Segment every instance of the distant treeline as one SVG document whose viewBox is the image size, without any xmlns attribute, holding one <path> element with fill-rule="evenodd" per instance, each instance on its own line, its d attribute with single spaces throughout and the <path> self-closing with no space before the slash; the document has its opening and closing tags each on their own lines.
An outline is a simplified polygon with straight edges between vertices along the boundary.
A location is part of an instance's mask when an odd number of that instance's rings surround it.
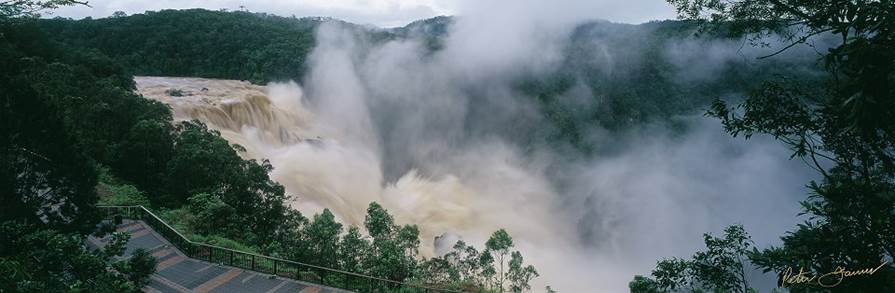
<svg viewBox="0 0 895 293">
<path fill-rule="evenodd" d="M 273 80 L 300 79 L 305 69 L 305 58 L 314 47 L 314 30 L 322 20 L 318 18 L 288 18 L 244 12 L 223 12 L 195 9 L 191 10 L 167 10 L 124 17 L 79 20 L 55 19 L 41 21 L 41 29 L 61 42 L 68 48 L 79 48 L 95 50 L 113 59 L 130 73 L 140 75 L 191 76 L 214 78 L 247 80 L 257 83 L 265 83 Z"/>
<path fill-rule="evenodd" d="M 568 38 L 561 65 L 554 71 L 536 75 L 521 75 L 516 79 L 519 96 L 536 100 L 545 116 L 554 125 L 532 134 L 531 141 L 568 145 L 587 153 L 600 148 L 587 138 L 594 127 L 620 131 L 646 123 L 668 121 L 678 115 L 700 114 L 714 98 L 738 94 L 779 75 L 811 82 L 820 81 L 824 75 L 815 62 L 818 56 L 801 56 L 758 61 L 752 55 L 717 56 L 719 45 L 739 44 L 743 36 L 727 31 L 716 31 L 701 34 L 696 23 L 684 21 L 665 21 L 634 25 L 595 21 L 578 25 Z M 392 29 L 375 29 L 324 18 L 298 18 L 240 11 L 229 12 L 193 9 L 189 10 L 166 10 L 129 16 L 79 20 L 55 19 L 39 21 L 39 27 L 44 33 L 67 48 L 105 55 L 134 75 L 186 76 L 246 80 L 262 84 L 272 81 L 293 80 L 301 82 L 307 69 L 307 58 L 315 44 L 315 29 L 325 21 L 338 22 L 369 40 L 368 45 L 380 44 L 385 41 L 406 38 L 420 38 L 434 51 L 440 50 L 454 20 L 450 17 L 438 17 L 414 22 L 404 27 Z M 585 103 L 568 103 L 580 99 L 589 100 Z M 683 42 L 693 47 L 674 47 Z M 567 98 L 571 95 L 588 95 L 584 97 Z"/>
</svg>

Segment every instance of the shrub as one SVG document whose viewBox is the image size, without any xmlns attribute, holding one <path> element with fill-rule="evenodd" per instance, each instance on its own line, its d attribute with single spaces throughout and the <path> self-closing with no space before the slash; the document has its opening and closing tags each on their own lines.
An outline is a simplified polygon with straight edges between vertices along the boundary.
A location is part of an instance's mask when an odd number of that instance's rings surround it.
<svg viewBox="0 0 895 293">
<path fill-rule="evenodd" d="M 101 183 L 99 188 L 104 190 L 107 195 L 100 198 L 98 202 L 101 205 L 123 206 L 138 205 L 148 206 L 150 205 L 149 201 L 142 192 L 135 187 L 127 184 L 113 185 Z"/>
</svg>

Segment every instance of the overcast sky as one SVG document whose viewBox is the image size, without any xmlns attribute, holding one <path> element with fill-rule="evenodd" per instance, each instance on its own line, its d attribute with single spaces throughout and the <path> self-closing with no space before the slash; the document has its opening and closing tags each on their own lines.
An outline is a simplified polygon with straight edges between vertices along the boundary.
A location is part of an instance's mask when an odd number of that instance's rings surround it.
<svg viewBox="0 0 895 293">
<path fill-rule="evenodd" d="M 383 27 L 402 26 L 412 21 L 440 15 L 462 15 L 467 6 L 479 6 L 475 2 L 491 0 L 251 0 L 89 0 L 91 7 L 69 7 L 58 9 L 51 16 L 78 18 L 90 16 L 95 18 L 108 16 L 117 11 L 123 11 L 128 14 L 141 13 L 148 10 L 202 8 L 215 10 L 224 8 L 232 10 L 239 9 L 241 5 L 252 12 L 265 12 L 283 16 L 326 16 L 361 24 L 368 24 Z M 560 5 L 575 6 L 587 12 L 590 18 L 629 23 L 641 23 L 651 20 L 675 18 L 673 8 L 663 0 L 544 0 Z"/>
</svg>

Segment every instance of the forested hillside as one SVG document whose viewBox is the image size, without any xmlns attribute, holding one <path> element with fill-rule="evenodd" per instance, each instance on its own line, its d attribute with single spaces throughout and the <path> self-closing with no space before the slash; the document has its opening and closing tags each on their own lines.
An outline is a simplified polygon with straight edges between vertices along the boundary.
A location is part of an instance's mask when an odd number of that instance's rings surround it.
<svg viewBox="0 0 895 293">
<path fill-rule="evenodd" d="M 273 80 L 300 79 L 304 70 L 304 60 L 314 45 L 314 29 L 324 19 L 314 18 L 287 18 L 269 15 L 240 12 L 221 12 L 196 9 L 180 11 L 170 10 L 120 17 L 74 21 L 59 19 L 41 21 L 41 28 L 70 48 L 94 49 L 111 58 L 127 69 L 129 73 L 143 75 L 192 76 L 246 80 L 261 83 Z"/>
</svg>

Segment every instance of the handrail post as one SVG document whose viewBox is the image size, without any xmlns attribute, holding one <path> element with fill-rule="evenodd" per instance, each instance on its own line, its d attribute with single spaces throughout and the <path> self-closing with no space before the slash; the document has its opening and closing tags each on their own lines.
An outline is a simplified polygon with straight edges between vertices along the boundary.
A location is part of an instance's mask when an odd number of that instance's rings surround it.
<svg viewBox="0 0 895 293">
<path fill-rule="evenodd" d="M 278 260 L 274 260 L 274 267 L 273 271 L 275 276 L 279 274 L 277 274 L 278 270 L 278 262 L 279 262 Z"/>
<path fill-rule="evenodd" d="M 255 255 L 251 255 L 251 270 L 255 271 Z"/>
<path fill-rule="evenodd" d="M 230 254 L 230 256 L 229 265 L 233 266 L 234 260 L 234 253 L 231 249 Z"/>
</svg>

